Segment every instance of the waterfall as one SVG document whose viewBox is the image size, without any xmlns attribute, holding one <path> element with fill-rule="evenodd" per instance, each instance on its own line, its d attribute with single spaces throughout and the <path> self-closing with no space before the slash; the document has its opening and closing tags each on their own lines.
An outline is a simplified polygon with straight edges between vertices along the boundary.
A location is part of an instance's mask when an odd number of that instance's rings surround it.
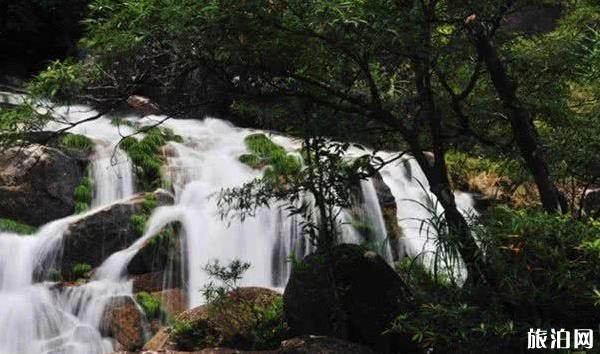
<svg viewBox="0 0 600 354">
<path fill-rule="evenodd" d="M 86 284 L 60 287 L 56 284 L 38 279 L 39 269 L 50 269 L 61 254 L 62 236 L 72 223 L 135 193 L 133 166 L 127 155 L 117 148 L 120 139 L 135 132 L 127 125 L 116 126 L 106 117 L 78 124 L 97 113 L 85 106 L 56 107 L 53 111 L 58 120 L 46 128 L 55 130 L 76 124 L 69 132 L 85 135 L 95 142 L 90 174 L 93 181 L 94 195 L 91 211 L 51 222 L 30 237 L 0 232 L 0 354 L 77 354 L 104 354 L 114 351 L 114 340 L 102 336 L 100 329 L 102 315 L 111 299 L 117 296 L 133 296 L 132 284 L 127 275 L 127 265 L 140 249 L 165 226 L 176 221 L 181 224 L 182 252 L 186 265 L 188 308 L 204 303 L 201 291 L 209 279 L 203 269 L 209 261 L 219 260 L 223 265 L 236 258 L 251 264 L 240 285 L 283 289 L 290 273 L 289 256 L 301 258 L 313 249 L 303 236 L 297 218 L 288 216 L 278 204 L 258 210 L 255 217 L 241 221 L 220 219 L 214 194 L 223 188 L 239 186 L 261 175 L 261 171 L 250 168 L 239 161 L 239 156 L 247 152 L 243 138 L 258 131 L 238 128 L 222 120 L 208 118 L 201 120 L 168 120 L 162 124 L 184 138 L 182 142 L 170 142 L 165 149 L 165 165 L 163 174 L 175 194 L 175 205 L 156 208 L 150 217 L 145 234 L 127 248 L 113 254 L 96 270 L 94 279 Z M 406 158 L 384 168 L 380 173 L 397 201 L 397 218 L 405 234 L 401 244 L 407 254 L 414 256 L 432 251 L 434 234 L 425 235 L 420 228 L 421 221 L 442 210 L 428 190 L 424 176 L 413 160 Z M 353 210 L 342 210 L 342 241 L 371 244 L 389 263 L 393 260 L 383 217 L 372 181 L 362 181 L 360 188 L 361 200 Z M 286 136 L 272 135 L 273 141 L 292 153 L 301 146 L 298 141 Z M 162 120 L 162 116 L 137 117 L 119 117 L 143 125 L 153 124 Z M 468 194 L 459 194 L 456 202 L 466 212 L 472 211 L 472 200 Z M 357 225 L 357 217 L 364 224 L 362 230 Z M 386 152 L 388 158 L 394 155 Z"/>
</svg>

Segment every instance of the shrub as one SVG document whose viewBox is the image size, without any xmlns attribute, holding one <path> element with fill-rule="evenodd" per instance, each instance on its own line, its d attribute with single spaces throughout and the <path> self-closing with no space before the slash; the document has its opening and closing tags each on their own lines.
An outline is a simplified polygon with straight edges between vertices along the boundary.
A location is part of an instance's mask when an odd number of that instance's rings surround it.
<svg viewBox="0 0 600 354">
<path fill-rule="evenodd" d="M 72 274 L 77 278 L 86 278 L 88 274 L 92 269 L 92 265 L 85 263 L 79 263 L 81 264 L 76 264 L 72 269 Z"/>
<path fill-rule="evenodd" d="M 196 350 L 201 348 L 218 346 L 233 347 L 248 350 L 259 350 L 276 348 L 282 340 L 286 338 L 288 328 L 283 319 L 283 300 L 281 296 L 266 292 L 250 289 L 239 289 L 237 283 L 250 265 L 236 260 L 232 262 L 227 266 L 222 266 L 215 262 L 207 265 L 205 269 L 211 277 L 221 281 L 220 285 L 210 282 L 204 289 L 203 293 L 207 301 L 206 310 L 206 316 L 195 320 L 179 319 L 173 325 L 173 338 L 178 349 L 187 350 Z"/>
<path fill-rule="evenodd" d="M 18 234 L 23 235 L 29 235 L 34 233 L 36 229 L 30 225 L 24 224 L 14 220 L 10 219 L 0 218 L 0 232 L 9 232 Z"/>
<path fill-rule="evenodd" d="M 476 352 L 480 347 L 496 348 L 494 352 L 520 352 L 524 347 L 523 341 L 529 328 L 563 328 L 567 329 L 584 328 L 594 328 L 600 315 L 600 309 L 597 305 L 597 288 L 600 283 L 600 250 L 597 246 L 600 238 L 600 228 L 598 223 L 583 223 L 568 216 L 552 215 L 536 209 L 511 210 L 505 207 L 495 207 L 482 216 L 480 226 L 473 228 L 486 257 L 486 263 L 499 278 L 495 284 L 467 284 L 460 288 L 452 283 L 433 278 L 430 271 L 409 259 L 403 261 L 398 270 L 411 288 L 419 306 L 415 312 L 400 314 L 391 327 L 391 331 L 411 334 L 414 341 L 425 348 L 434 348 L 439 352 L 467 353 Z"/>
</svg>

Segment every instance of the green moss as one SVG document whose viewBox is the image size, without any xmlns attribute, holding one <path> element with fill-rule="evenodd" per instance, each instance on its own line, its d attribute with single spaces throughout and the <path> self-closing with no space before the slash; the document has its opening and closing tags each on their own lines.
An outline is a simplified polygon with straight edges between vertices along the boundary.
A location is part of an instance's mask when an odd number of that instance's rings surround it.
<svg viewBox="0 0 600 354">
<path fill-rule="evenodd" d="M 92 270 L 92 266 L 89 264 L 85 263 L 81 263 L 74 266 L 73 265 L 72 271 L 73 275 L 77 278 L 85 278 L 87 277 L 89 272 Z"/>
<path fill-rule="evenodd" d="M 162 306 L 162 302 L 159 296 L 155 295 L 145 292 L 141 292 L 136 294 L 135 298 L 137 302 L 143 310 L 149 320 L 151 321 L 166 316 Z"/>
<path fill-rule="evenodd" d="M 16 221 L 11 219 L 6 219 L 2 218 L 0 221 L 0 232 L 10 232 L 23 235 L 29 235 L 34 233 L 36 229 L 33 227 Z"/>
<path fill-rule="evenodd" d="M 138 236 L 142 236 L 146 230 L 146 224 L 151 215 L 153 211 L 158 205 L 158 198 L 154 195 L 150 194 L 146 195 L 142 203 L 142 207 L 140 213 L 135 214 L 131 216 L 130 220 L 133 226 L 134 230 Z"/>
<path fill-rule="evenodd" d="M 86 176 L 82 180 L 80 184 L 75 188 L 74 193 L 75 209 L 75 213 L 78 214 L 86 211 L 90 208 L 93 197 L 93 187 L 91 178 Z M 86 172 L 89 174 L 89 171 Z"/>
<path fill-rule="evenodd" d="M 160 154 L 160 148 L 170 141 L 182 142 L 182 138 L 174 133 L 169 129 L 151 128 L 145 132 L 144 138 L 139 141 L 132 137 L 125 138 L 121 143 L 121 148 L 128 154 L 136 168 L 136 174 L 143 190 L 152 190 L 161 186 L 161 169 L 164 162 L 163 158 Z"/>
<path fill-rule="evenodd" d="M 285 153 L 285 150 L 280 146 L 271 141 L 266 135 L 261 133 L 248 135 L 245 139 L 245 143 L 247 147 L 251 152 L 255 154 L 261 158 L 267 159 L 277 152 L 281 152 Z"/>
<path fill-rule="evenodd" d="M 85 153 L 85 154 L 89 154 L 93 150 L 94 144 L 92 140 L 85 136 L 76 134 L 68 134 L 62 139 L 61 146 L 63 149 Z"/>
<path fill-rule="evenodd" d="M 260 168 L 267 165 L 264 175 L 267 178 L 276 181 L 283 177 L 287 177 L 295 175 L 300 172 L 301 168 L 300 160 L 297 156 L 287 153 L 284 148 L 274 143 L 264 134 L 251 134 L 245 138 L 245 142 L 246 146 L 251 153 L 242 155 L 238 158 L 241 162 L 253 168 Z"/>
</svg>

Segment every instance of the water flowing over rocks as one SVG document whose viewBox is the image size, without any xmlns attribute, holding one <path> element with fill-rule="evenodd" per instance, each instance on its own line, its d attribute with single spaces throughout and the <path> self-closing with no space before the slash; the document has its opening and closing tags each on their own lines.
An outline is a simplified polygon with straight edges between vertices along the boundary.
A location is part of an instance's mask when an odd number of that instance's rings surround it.
<svg viewBox="0 0 600 354">
<path fill-rule="evenodd" d="M 30 225 L 39 226 L 53 220 L 65 217 L 73 214 L 75 207 L 75 201 L 73 195 L 75 189 L 80 183 L 85 174 L 86 161 L 77 156 L 71 155 L 53 147 L 36 144 L 32 144 L 26 147 L 10 149 L 0 155 L 0 213 L 0 217 L 17 220 Z"/>
<path fill-rule="evenodd" d="M 398 335 L 382 335 L 396 315 L 405 311 L 412 306 L 410 293 L 401 279 L 380 256 L 357 245 L 343 244 L 334 249 L 331 264 L 326 264 L 324 255 L 312 254 L 304 258 L 300 265 L 294 268 L 284 292 L 284 316 L 294 335 L 319 335 L 340 337 L 370 346 L 380 353 L 392 353 L 406 348 L 408 341 Z"/>
<path fill-rule="evenodd" d="M 173 203 L 173 196 L 161 189 L 153 193 L 140 193 L 130 198 L 95 211 L 70 225 L 64 237 L 61 264 L 62 273 L 65 279 L 72 279 L 74 275 L 72 270 L 76 264 L 88 264 L 96 268 L 107 258 L 114 253 L 132 244 L 139 236 L 132 221 L 132 216 L 142 212 L 143 204 L 147 197 L 152 196 L 156 198 L 158 205 L 168 205 Z"/>
</svg>

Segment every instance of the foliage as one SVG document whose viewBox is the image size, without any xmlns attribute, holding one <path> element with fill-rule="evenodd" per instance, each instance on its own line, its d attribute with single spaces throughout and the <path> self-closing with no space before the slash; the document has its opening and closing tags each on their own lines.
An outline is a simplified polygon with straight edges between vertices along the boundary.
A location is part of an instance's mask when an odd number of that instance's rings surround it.
<svg viewBox="0 0 600 354">
<path fill-rule="evenodd" d="M 24 141 L 28 140 L 29 135 L 42 131 L 44 127 L 51 118 L 48 114 L 39 112 L 34 106 L 32 102 L 27 101 L 22 104 L 15 107 L 7 108 L 0 107 L 0 150 L 7 149 L 16 146 L 20 146 Z"/>
<path fill-rule="evenodd" d="M 245 138 L 245 145 L 252 154 L 245 154 L 240 156 L 240 161 L 254 168 L 267 167 L 264 173 L 265 178 L 269 178 L 275 180 L 299 173 L 301 168 L 301 164 L 297 156 L 287 153 L 285 149 L 271 141 L 265 134 L 251 134 Z"/>
<path fill-rule="evenodd" d="M 91 270 L 92 270 L 92 266 L 90 264 L 84 263 L 80 263 L 73 266 L 72 271 L 73 276 L 77 278 L 86 278 Z"/>
<path fill-rule="evenodd" d="M 21 223 L 12 219 L 0 218 L 0 232 L 9 232 L 18 234 L 23 235 L 30 235 L 35 233 L 36 229 L 32 226 Z"/>
<path fill-rule="evenodd" d="M 400 314 L 391 327 L 393 332 L 411 333 L 413 340 L 423 347 L 443 352 L 470 353 L 482 347 L 494 348 L 493 352 L 519 352 L 525 348 L 524 339 L 529 328 L 593 328 L 600 313 L 600 308 L 594 305 L 599 272 L 597 241 L 600 237 L 600 225 L 580 222 L 569 217 L 552 215 L 534 209 L 512 210 L 505 207 L 496 207 L 483 216 L 481 225 L 475 229 L 487 257 L 495 272 L 504 275 L 496 287 L 466 285 L 461 288 L 450 282 L 434 278 L 429 270 L 421 266 L 419 262 L 411 259 L 405 259 L 397 270 L 414 292 L 420 307 L 413 313 Z"/>
<path fill-rule="evenodd" d="M 142 309 L 146 315 L 148 320 L 150 321 L 164 317 L 165 313 L 163 309 L 161 299 L 159 295 L 152 294 L 145 292 L 140 292 L 135 294 L 135 299 Z"/>
<path fill-rule="evenodd" d="M 85 154 L 89 154 L 93 150 L 94 144 L 92 140 L 85 136 L 77 134 L 68 134 L 62 139 L 61 146 L 63 148 L 69 150 L 80 152 Z"/>
<path fill-rule="evenodd" d="M 67 99 L 76 95 L 88 83 L 85 75 L 89 75 L 89 69 L 84 68 L 83 64 L 72 60 L 67 60 L 61 61 L 57 60 L 50 63 L 47 68 L 35 77 L 29 84 L 28 90 L 34 97 L 45 98 L 56 100 Z"/>
<path fill-rule="evenodd" d="M 173 326 L 173 335 L 176 344 L 179 349 L 193 350 L 205 347 L 216 346 L 232 347 L 250 350 L 262 350 L 276 348 L 285 337 L 287 333 L 287 326 L 283 321 L 283 300 L 281 296 L 276 296 L 272 299 L 253 299 L 247 298 L 239 291 L 238 283 L 242 278 L 242 274 L 249 268 L 250 264 L 235 260 L 226 266 L 221 266 L 217 260 L 206 265 L 205 270 L 211 278 L 218 280 L 220 285 L 212 281 L 203 288 L 203 293 L 207 301 L 208 318 L 211 325 L 197 324 L 189 320 L 177 320 Z"/>
<path fill-rule="evenodd" d="M 250 146 L 258 153 L 266 154 L 275 151 L 277 158 L 271 161 L 273 168 L 267 169 L 262 177 L 237 188 L 224 189 L 219 194 L 218 204 L 223 218 L 236 217 L 243 220 L 248 216 L 253 216 L 258 208 L 268 206 L 272 201 L 281 202 L 290 215 L 300 216 L 304 235 L 312 242 L 319 247 L 329 248 L 336 244 L 340 230 L 340 215 L 342 208 L 350 208 L 352 189 L 363 179 L 367 178 L 376 166 L 380 166 L 385 162 L 375 154 L 366 154 L 351 160 L 346 160 L 346 153 L 351 144 L 331 142 L 323 138 L 307 138 L 303 144 L 304 164 L 296 166 L 297 161 L 288 165 L 285 151 L 260 136 L 254 136 Z"/>
<path fill-rule="evenodd" d="M 93 190 L 92 179 L 87 175 L 82 178 L 82 179 L 79 185 L 74 189 L 75 213 L 77 214 L 82 213 L 86 211 L 90 208 L 93 198 Z M 85 172 L 89 174 L 88 170 Z"/>
<path fill-rule="evenodd" d="M 125 137 L 121 142 L 120 147 L 128 154 L 136 168 L 136 175 L 140 184 L 144 190 L 153 190 L 161 186 L 161 169 L 164 162 L 160 152 L 161 147 L 165 145 L 170 141 L 181 142 L 181 137 L 174 134 L 171 130 L 154 127 L 141 130 L 146 134 L 141 140 L 137 140 L 134 136 Z"/>
<path fill-rule="evenodd" d="M 130 220 L 133 226 L 134 230 L 138 236 L 142 236 L 146 230 L 146 224 L 151 215 L 154 210 L 158 205 L 158 200 L 156 196 L 152 194 L 148 194 L 143 198 L 142 204 L 141 211 L 131 216 Z"/>
</svg>

